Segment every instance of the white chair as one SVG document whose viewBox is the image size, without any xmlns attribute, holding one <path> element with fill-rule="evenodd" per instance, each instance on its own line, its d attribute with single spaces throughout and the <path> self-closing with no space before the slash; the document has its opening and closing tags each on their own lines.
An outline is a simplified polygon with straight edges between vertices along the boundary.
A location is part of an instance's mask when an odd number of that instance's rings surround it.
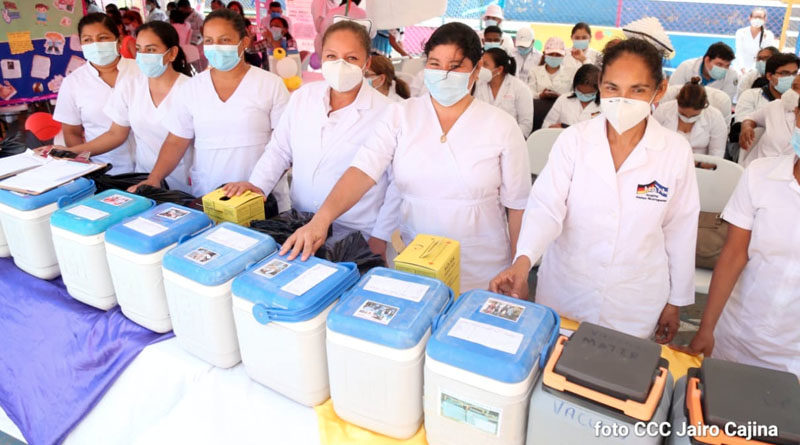
<svg viewBox="0 0 800 445">
<path fill-rule="evenodd" d="M 710 87 L 705 87 L 706 94 L 709 102 L 709 105 L 719 110 L 722 114 L 727 126 L 730 127 L 732 116 L 732 105 L 731 98 L 724 92 L 716 88 Z M 667 91 L 659 103 L 661 103 L 676 99 L 682 85 L 674 85 L 668 87 Z"/>
<path fill-rule="evenodd" d="M 715 156 L 695 154 L 695 161 L 716 166 L 716 169 L 696 168 L 696 172 L 700 198 L 701 211 L 718 213 L 722 212 L 739 181 L 740 177 L 744 170 L 741 166 L 735 163 Z M 712 270 L 696 268 L 695 279 L 695 288 L 697 293 L 707 294 L 711 280 Z"/>
<path fill-rule="evenodd" d="M 527 144 L 531 171 L 531 174 L 538 176 L 541 172 L 546 164 L 551 149 L 557 138 L 563 130 L 558 128 L 547 128 L 540 129 L 532 133 L 527 140 Z"/>
</svg>

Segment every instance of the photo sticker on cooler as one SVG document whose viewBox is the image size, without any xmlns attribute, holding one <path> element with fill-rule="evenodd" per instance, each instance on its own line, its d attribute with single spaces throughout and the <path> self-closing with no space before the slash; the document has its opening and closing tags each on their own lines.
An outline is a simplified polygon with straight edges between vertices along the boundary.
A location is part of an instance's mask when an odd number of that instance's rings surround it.
<svg viewBox="0 0 800 445">
<path fill-rule="evenodd" d="M 488 298 L 480 310 L 481 313 L 505 319 L 513 322 L 517 322 L 526 307 L 492 298 Z"/>
<path fill-rule="evenodd" d="M 273 259 L 256 270 L 255 273 L 270 279 L 273 278 L 288 268 L 290 264 L 283 261 L 277 259 Z"/>
<path fill-rule="evenodd" d="M 175 207 L 171 207 L 161 212 L 157 213 L 156 216 L 164 218 L 172 221 L 177 220 L 189 214 L 190 212 Z"/>
<path fill-rule="evenodd" d="M 357 310 L 353 315 L 356 317 L 387 325 L 390 323 L 393 318 L 397 315 L 399 308 L 387 305 L 377 302 L 369 300 L 366 300 Z"/>
<path fill-rule="evenodd" d="M 218 253 L 206 248 L 200 247 L 186 254 L 185 258 L 202 265 L 204 265 L 211 261 L 219 255 Z"/>
<path fill-rule="evenodd" d="M 133 200 L 134 199 L 121 195 L 117 194 L 113 194 L 106 197 L 101 200 L 103 203 L 114 206 L 121 206 Z"/>
<path fill-rule="evenodd" d="M 445 393 L 441 391 L 440 396 L 440 409 L 439 411 L 441 416 L 463 424 L 468 425 L 490 434 L 499 435 L 502 410 L 488 407 L 462 400 Z"/>
</svg>

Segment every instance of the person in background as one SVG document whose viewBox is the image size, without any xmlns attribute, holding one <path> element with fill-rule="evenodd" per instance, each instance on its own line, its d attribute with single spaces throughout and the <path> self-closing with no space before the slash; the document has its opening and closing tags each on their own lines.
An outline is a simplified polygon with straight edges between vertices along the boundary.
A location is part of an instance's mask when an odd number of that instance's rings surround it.
<svg viewBox="0 0 800 445">
<path fill-rule="evenodd" d="M 201 45 L 203 40 L 202 29 L 204 21 L 202 15 L 192 8 L 189 0 L 178 0 L 176 4 L 177 9 L 184 13 L 186 16 L 184 22 L 189 25 L 192 33 L 190 43 L 194 45 Z"/>
<path fill-rule="evenodd" d="M 727 125 L 720 111 L 713 107 L 710 107 L 705 90 L 699 83 L 698 77 L 682 87 L 675 100 L 660 103 L 653 116 L 664 128 L 675 131 L 686 138 L 691 146 L 694 153 L 705 154 L 722 158 L 725 154 L 728 131 Z"/>
<path fill-rule="evenodd" d="M 679 329 L 679 307 L 694 303 L 695 248 L 700 204 L 693 156 L 688 142 L 674 132 L 666 129 L 650 116 L 651 106 L 662 98 L 667 89 L 659 50 L 644 39 L 629 38 L 608 49 L 603 55 L 600 89 L 602 114 L 596 118 L 573 125 L 562 132 L 553 146 L 547 163 L 532 188 L 525 212 L 514 265 L 492 280 L 489 290 L 524 299 L 528 292 L 528 276 L 533 264 L 544 255 L 538 274 L 535 302 L 551 307 L 561 315 L 580 322 L 589 321 L 642 338 L 654 337 L 659 343 L 669 343 Z"/>
<path fill-rule="evenodd" d="M 504 19 L 503 9 L 498 4 L 492 4 L 487 6 L 486 10 L 482 18 L 482 27 L 485 29 L 492 26 L 496 26 L 501 29 L 500 26 Z M 514 51 L 514 44 L 510 36 L 505 36 L 501 39 L 501 43 L 500 47 L 505 50 L 509 55 Z M 485 34 L 484 37 L 484 42 L 485 40 Z"/>
<path fill-rule="evenodd" d="M 193 196 L 203 196 L 226 183 L 247 180 L 254 166 L 263 153 L 288 101 L 289 94 L 282 80 L 274 74 L 249 65 L 243 60 L 243 55 L 250 42 L 244 17 L 228 9 L 221 9 L 208 14 L 203 27 L 205 51 L 211 68 L 189 79 L 177 90 L 170 109 L 165 112 L 164 125 L 169 132 L 160 148 L 158 158 L 147 180 L 140 184 L 156 186 L 174 172 L 194 141 L 194 155 L 190 167 L 191 187 Z M 283 179 L 274 192 L 280 211 L 289 210 L 288 186 Z M 129 188 L 135 191 L 138 185 Z"/>
<path fill-rule="evenodd" d="M 107 15 L 117 15 L 118 12 L 119 14 L 119 9 L 115 3 L 107 3 L 105 7 L 105 11 Z M 121 12 L 119 15 L 121 16 Z"/>
<path fill-rule="evenodd" d="M 740 154 L 740 161 L 745 167 L 758 158 L 782 156 L 792 153 L 790 143 L 792 135 L 794 118 L 794 110 L 800 96 L 800 76 L 793 76 L 790 89 L 781 94 L 780 100 L 775 100 L 757 110 L 745 118 L 742 123 L 739 141 L 740 148 L 749 151 L 742 161 L 742 154 Z M 764 133 L 755 144 L 755 127 L 764 128 Z"/>
<path fill-rule="evenodd" d="M 312 0 L 311 7 L 311 14 L 314 24 L 315 29 L 318 34 L 325 30 L 323 28 L 323 23 L 328 14 L 329 11 L 338 7 L 339 5 L 339 0 Z"/>
<path fill-rule="evenodd" d="M 495 25 L 491 25 L 484 29 L 483 40 L 483 46 L 484 50 L 488 50 L 492 48 L 500 48 L 503 37 L 503 32 L 499 27 Z"/>
<path fill-rule="evenodd" d="M 122 58 L 119 54 L 120 36 L 119 30 L 110 17 L 100 13 L 94 13 L 84 16 L 78 23 L 78 33 L 84 57 L 88 62 L 70 74 L 63 80 L 57 99 L 53 119 L 62 123 L 65 145 L 70 148 L 93 140 L 108 131 L 113 121 L 104 113 L 103 108 L 110 98 L 117 83 L 126 77 L 137 74 L 138 69 L 134 60 Z M 113 164 L 110 175 L 134 172 L 133 151 L 129 140 L 125 140 L 110 151 L 93 157 L 95 161 Z"/>
<path fill-rule="evenodd" d="M 299 229 L 283 244 L 282 253 L 290 252 L 289 260 L 301 254 L 304 261 L 323 244 L 331 223 L 359 202 L 391 167 L 393 183 L 401 197 L 402 238 L 409 243 L 419 232 L 443 236 L 459 241 L 461 256 L 461 290 L 486 289 L 492 276 L 510 264 L 524 203 L 531 181 L 526 143 L 514 119 L 505 112 L 473 97 L 468 93 L 478 77 L 482 49 L 480 39 L 473 29 L 463 23 L 451 22 L 436 29 L 425 45 L 426 62 L 425 81 L 430 93 L 392 105 L 358 152 L 309 224 Z M 488 131 L 475 131 L 479 128 L 492 129 Z"/>
<path fill-rule="evenodd" d="M 525 139 L 531 133 L 533 124 L 533 99 L 528 86 L 515 76 L 516 68 L 516 61 L 500 48 L 492 48 L 485 51 L 482 59 L 483 65 L 480 69 L 484 76 L 480 76 L 475 86 L 474 96 L 478 99 L 493 105 L 503 110 L 513 117 L 517 122 L 522 134 Z"/>
<path fill-rule="evenodd" d="M 219 10 L 217 9 L 225 8 L 225 4 L 220 0 L 212 0 L 210 4 L 210 7 L 212 11 Z"/>
<path fill-rule="evenodd" d="M 369 68 L 366 70 L 364 75 L 369 85 L 385 96 L 392 102 L 398 102 L 410 98 L 410 89 L 407 83 L 403 80 L 396 77 L 394 66 L 389 58 L 379 55 L 373 55 L 370 60 Z"/>
<path fill-rule="evenodd" d="M 139 27 L 143 25 L 142 15 L 138 12 L 129 10 L 123 14 L 122 20 L 124 25 L 125 32 L 129 35 L 134 36 L 136 31 Z"/>
<path fill-rule="evenodd" d="M 166 4 L 166 12 L 168 16 L 173 10 L 177 10 L 177 4 L 175 1 L 171 1 Z"/>
<path fill-rule="evenodd" d="M 124 14 L 123 16 L 123 20 L 117 20 L 116 16 L 111 16 L 120 33 L 120 55 L 124 58 L 131 59 L 135 59 L 135 39 L 132 34 L 135 29 L 135 25 L 130 24 L 133 20 L 137 20 L 129 16 L 127 20 L 128 24 L 126 26 Z M 131 11 L 126 11 L 125 14 L 130 12 L 134 15 L 139 14 Z M 133 29 L 133 31 L 129 30 Z"/>
<path fill-rule="evenodd" d="M 167 22 L 169 21 L 168 17 L 164 11 L 160 7 L 158 0 L 146 0 L 146 4 L 145 7 L 148 12 L 146 20 L 147 24 L 154 21 L 162 21 Z"/>
<path fill-rule="evenodd" d="M 321 24 L 315 39 L 315 51 L 318 55 L 321 54 L 321 39 L 324 34 L 325 29 L 333 23 L 335 16 L 346 16 L 352 19 L 360 20 L 369 18 L 366 11 L 359 7 L 361 0 L 339 0 L 339 6 L 332 8 L 327 8 L 326 16 L 322 19 Z M 373 28 L 369 30 L 372 39 L 376 36 L 377 30 Z"/>
<path fill-rule="evenodd" d="M 738 75 L 735 70 L 729 69 L 734 58 L 734 52 L 728 45 L 722 42 L 717 42 L 709 46 L 704 56 L 699 58 L 688 59 L 681 63 L 669 79 L 669 85 L 684 85 L 690 82 L 693 77 L 700 76 L 702 86 L 715 88 L 724 91 L 733 101 L 737 91 Z"/>
<path fill-rule="evenodd" d="M 291 30 L 292 23 L 290 18 L 286 15 L 284 15 L 283 7 L 281 3 L 277 1 L 273 1 L 269 3 L 267 13 L 265 16 L 261 18 L 260 25 L 261 30 L 268 30 L 270 26 L 271 19 L 279 17 L 284 18 L 288 25 L 287 30 Z"/>
<path fill-rule="evenodd" d="M 539 66 L 530 71 L 528 85 L 531 90 L 534 99 L 546 99 L 555 100 L 559 95 L 567 93 L 571 91 L 571 86 L 573 81 L 574 73 L 563 67 L 563 63 L 566 52 L 563 40 L 557 37 L 550 37 L 546 42 L 543 50 L 544 54 Z"/>
<path fill-rule="evenodd" d="M 601 54 L 597 51 L 589 47 L 591 40 L 591 27 L 586 23 L 580 22 L 575 24 L 571 31 L 571 37 L 573 45 L 566 57 L 564 62 L 567 67 L 575 73 L 578 68 L 584 64 L 590 64 L 599 65 Z"/>
<path fill-rule="evenodd" d="M 393 49 L 399 53 L 403 57 L 407 57 L 409 56 L 403 45 L 404 28 L 393 28 L 395 29 L 381 30 L 377 31 L 377 34 L 372 42 L 373 53 L 385 56 L 386 57 L 391 57 Z"/>
<path fill-rule="evenodd" d="M 287 21 L 282 17 L 275 17 L 270 19 L 270 26 L 263 34 L 263 39 L 257 42 L 252 45 L 252 50 L 259 53 L 272 54 L 275 48 L 282 48 L 286 50 L 297 50 L 297 44 L 294 38 L 289 32 L 289 26 Z"/>
<path fill-rule="evenodd" d="M 363 76 L 371 65 L 369 35 L 363 26 L 351 21 L 341 21 L 327 28 L 323 41 L 323 60 L 322 71 L 326 81 L 307 84 L 292 94 L 288 105 L 272 138 L 250 176 L 249 182 L 230 183 L 226 186 L 227 196 L 236 196 L 248 190 L 264 195 L 269 192 L 288 169 L 292 169 L 291 195 L 293 208 L 300 211 L 316 213 L 327 195 L 353 160 L 361 145 L 367 142 L 374 124 L 380 120 L 390 104 L 386 97 L 367 85 Z M 333 241 L 340 239 L 355 231 L 360 231 L 375 253 L 383 255 L 393 232 L 398 226 L 398 197 L 394 194 L 386 201 L 390 178 L 387 171 L 351 210 L 340 216 L 334 223 Z"/>
<path fill-rule="evenodd" d="M 189 25 L 185 23 L 186 14 L 178 9 L 174 9 L 169 14 L 170 23 L 177 31 L 179 38 L 179 44 L 186 57 L 188 62 L 192 67 L 195 72 L 201 72 L 205 66 L 204 60 L 200 56 L 200 51 L 197 46 L 190 43 L 191 39 L 191 29 Z"/>
<path fill-rule="evenodd" d="M 766 84 L 759 88 L 751 88 L 740 93 L 735 109 L 735 122 L 741 122 L 746 118 L 771 102 L 781 98 L 782 94 L 789 90 L 795 77 L 800 69 L 800 61 L 795 55 L 788 53 L 779 53 L 767 59 L 765 70 Z"/>
<path fill-rule="evenodd" d="M 780 51 L 776 48 L 771 46 L 762 49 L 757 53 L 755 65 L 755 69 L 748 71 L 739 77 L 738 92 L 737 97 L 741 97 L 742 93 L 747 90 L 753 88 L 760 88 L 767 84 L 767 81 L 765 77 L 766 67 L 766 63 L 769 58 L 780 53 Z"/>
<path fill-rule="evenodd" d="M 542 56 L 541 52 L 534 48 L 535 39 L 533 30 L 527 26 L 517 30 L 515 46 L 511 54 L 515 60 L 517 68 L 517 76 L 523 83 L 528 84 L 530 72 L 540 63 Z"/>
<path fill-rule="evenodd" d="M 600 70 L 597 65 L 587 64 L 581 66 L 577 71 L 573 80 L 572 93 L 560 95 L 544 119 L 542 128 L 566 128 L 570 126 L 593 118 L 601 113 L 600 107 L 599 86 Z"/>
<path fill-rule="evenodd" d="M 95 0 L 87 0 L 87 14 L 92 13 L 103 13 L 103 9 L 97 4 Z"/>
<path fill-rule="evenodd" d="M 126 6 L 124 6 L 119 8 L 120 13 L 123 14 L 130 9 Z"/>
<path fill-rule="evenodd" d="M 751 70 L 755 69 L 755 62 L 756 56 L 760 49 L 771 46 L 776 46 L 776 42 L 774 34 L 765 27 L 767 15 L 765 9 L 761 8 L 755 8 L 751 13 L 749 19 L 749 26 L 738 29 L 735 34 L 735 61 L 734 68 L 738 73 L 743 74 Z"/>
<path fill-rule="evenodd" d="M 230 1 L 227 6 L 227 9 L 229 9 L 240 15 L 242 17 L 246 19 L 246 18 L 242 4 L 238 1 Z"/>
</svg>

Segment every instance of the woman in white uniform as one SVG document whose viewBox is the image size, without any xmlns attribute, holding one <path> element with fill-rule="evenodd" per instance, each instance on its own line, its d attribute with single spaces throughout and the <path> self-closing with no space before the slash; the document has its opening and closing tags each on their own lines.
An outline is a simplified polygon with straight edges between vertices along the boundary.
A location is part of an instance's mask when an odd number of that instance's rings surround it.
<svg viewBox="0 0 800 445">
<path fill-rule="evenodd" d="M 705 90 L 699 83 L 699 78 L 695 78 L 689 83 L 683 86 L 675 99 L 659 104 L 653 116 L 663 127 L 677 132 L 688 140 L 694 153 L 703 154 L 720 157 L 724 157 L 728 133 L 728 129 L 721 112 L 715 108 L 710 106 Z"/>
<path fill-rule="evenodd" d="M 381 55 L 372 55 L 370 58 L 369 68 L 365 71 L 364 75 L 369 85 L 385 96 L 392 102 L 397 102 L 410 98 L 410 89 L 407 83 L 403 80 L 397 77 L 394 67 L 390 59 Z"/>
<path fill-rule="evenodd" d="M 756 56 L 760 49 L 770 46 L 774 46 L 776 42 L 774 34 L 765 28 L 766 20 L 766 10 L 762 8 L 755 8 L 751 13 L 749 19 L 749 26 L 738 29 L 735 34 L 735 60 L 734 65 L 742 74 L 754 69 Z"/>
<path fill-rule="evenodd" d="M 800 76 L 795 76 L 792 82 L 791 89 L 782 94 L 780 100 L 773 101 L 746 117 L 742 124 L 739 142 L 741 149 L 748 151 L 742 163 L 745 167 L 756 159 L 764 157 L 771 157 L 787 155 L 791 153 L 791 148 L 789 144 L 794 128 L 794 114 L 800 91 Z M 756 127 L 764 128 L 764 132 L 758 142 L 754 144 Z"/>
<path fill-rule="evenodd" d="M 482 58 L 483 66 L 480 70 L 487 70 L 490 74 L 490 80 L 486 82 L 478 81 L 475 86 L 475 98 L 482 100 L 507 112 L 516 120 L 524 138 L 531 133 L 533 122 L 533 99 L 528 86 L 515 76 L 516 70 L 516 61 L 500 48 L 493 48 L 486 51 Z"/>
<path fill-rule="evenodd" d="M 229 197 L 250 190 L 265 195 L 271 190 L 288 168 L 292 168 L 291 196 L 294 209 L 315 214 L 335 184 L 349 166 L 361 145 L 367 142 L 373 126 L 382 116 L 391 102 L 383 95 L 364 81 L 363 73 L 370 69 L 370 39 L 365 27 L 351 21 L 342 21 L 328 27 L 322 39 L 322 72 L 327 82 L 315 82 L 305 85 L 292 94 L 289 103 L 273 136 L 247 182 L 230 183 L 225 187 Z M 384 205 L 389 178 L 386 172 L 358 203 L 334 222 L 334 240 L 357 230 L 364 235 L 375 252 L 383 254 L 394 230 L 398 227 L 398 200 L 394 199 Z"/>
<path fill-rule="evenodd" d="M 660 100 L 666 89 L 659 52 L 653 45 L 639 38 L 631 38 L 607 49 L 604 56 L 600 86 L 602 116 L 567 128 L 556 141 L 547 164 L 532 189 L 525 213 L 514 265 L 491 281 L 491 290 L 524 298 L 528 289 L 527 278 L 532 265 L 544 254 L 538 277 L 535 301 L 553 308 L 563 316 L 580 321 L 590 321 L 642 338 L 650 337 L 655 332 L 657 342 L 666 343 L 676 334 L 679 324 L 679 307 L 694 303 L 694 266 L 697 226 L 700 205 L 692 152 L 687 141 L 649 116 L 651 104 Z"/>
<path fill-rule="evenodd" d="M 107 15 L 100 13 L 92 13 L 82 17 L 78 24 L 78 32 L 84 57 L 88 62 L 67 76 L 60 87 L 53 117 L 56 121 L 61 122 L 66 146 L 72 147 L 94 139 L 107 132 L 112 125 L 112 121 L 103 111 L 104 105 L 108 102 L 117 83 L 138 70 L 134 60 L 122 58 L 119 54 L 120 36 L 119 29 Z M 108 152 L 93 157 L 94 161 L 113 164 L 110 174 L 131 173 L 134 169 L 132 137 L 124 140 Z"/>
<path fill-rule="evenodd" d="M 688 348 L 694 352 L 732 361 L 790 372 L 800 377 L 800 274 L 800 233 L 797 222 L 800 218 L 800 109 L 795 109 L 795 122 L 790 145 L 791 155 L 758 159 L 748 166 L 721 216 L 730 223 L 727 239 L 715 268 L 709 290 L 708 302 L 698 331 Z"/>
<path fill-rule="evenodd" d="M 787 53 L 780 53 L 769 58 L 764 68 L 766 84 L 760 87 L 748 89 L 740 93 L 735 109 L 735 120 L 740 123 L 747 117 L 776 99 L 780 99 L 781 95 L 790 89 L 795 76 L 800 68 L 800 62 L 795 55 Z"/>
<path fill-rule="evenodd" d="M 204 50 L 212 68 L 190 79 L 177 90 L 170 109 L 166 111 L 165 125 L 169 133 L 161 148 L 157 162 L 145 183 L 154 187 L 176 169 L 194 140 L 194 154 L 190 169 L 192 195 L 203 196 L 225 183 L 247 180 L 260 157 L 288 101 L 289 95 L 282 81 L 278 76 L 245 63 L 242 56 L 250 41 L 245 20 L 239 14 L 227 9 L 220 9 L 210 13 L 205 20 L 203 28 Z M 273 191 L 281 211 L 289 209 L 288 185 L 284 182 Z"/>
<path fill-rule="evenodd" d="M 506 113 L 471 96 L 469 90 L 476 80 L 480 69 L 481 45 L 477 34 L 466 25 L 454 21 L 437 28 L 426 44 L 425 82 L 430 93 L 391 105 L 387 118 L 378 124 L 311 222 L 293 234 L 283 245 L 282 253 L 291 251 L 290 260 L 302 252 L 302 258 L 307 258 L 322 245 L 331 222 L 356 204 L 366 192 L 378 182 L 388 167 L 392 167 L 394 183 L 401 197 L 401 230 L 405 241 L 409 242 L 419 233 L 444 236 L 461 242 L 461 291 L 487 287 L 492 276 L 510 264 L 527 193 L 530 187 L 530 175 L 526 145 L 515 121 Z"/>
<path fill-rule="evenodd" d="M 557 37 L 550 37 L 546 42 L 544 49 L 544 56 L 541 61 L 539 66 L 535 67 L 529 74 L 528 84 L 535 99 L 550 99 L 554 100 L 560 95 L 570 92 L 575 71 L 571 71 L 563 66 L 564 57 L 566 52 L 563 40 Z"/>
<path fill-rule="evenodd" d="M 136 62 L 140 70 L 118 81 L 113 93 L 104 110 L 112 121 L 111 129 L 89 142 L 65 149 L 76 153 L 90 152 L 93 157 L 111 150 L 127 139 L 132 132 L 136 142 L 134 172 L 149 173 L 154 166 L 160 149 L 168 133 L 163 124 L 165 110 L 169 109 L 175 91 L 189 78 L 191 70 L 179 45 L 178 34 L 172 26 L 165 22 L 155 21 L 141 26 L 137 31 L 136 43 L 137 53 Z M 188 164 L 182 160 L 166 181 L 170 188 L 190 193 Z"/>
<path fill-rule="evenodd" d="M 775 55 L 782 54 L 777 48 L 771 46 L 761 49 L 756 56 L 755 68 L 745 73 L 739 77 L 739 80 L 737 94 L 739 98 L 748 89 L 761 87 L 766 80 L 765 76 L 766 72 L 766 64 L 769 59 Z M 754 83 L 759 79 L 761 79 L 758 84 Z"/>
<path fill-rule="evenodd" d="M 589 47 L 592 33 L 589 24 L 582 22 L 575 24 L 571 31 L 571 38 L 573 46 L 568 53 L 564 62 L 565 66 L 574 72 L 581 66 L 585 64 L 591 64 L 599 66 L 601 57 L 601 53 Z"/>
<path fill-rule="evenodd" d="M 543 121 L 542 128 L 566 128 L 579 122 L 588 120 L 600 114 L 598 87 L 600 74 L 600 70 L 596 65 L 587 64 L 580 67 L 576 73 L 573 82 L 573 94 L 562 94 L 555 102 Z"/>
</svg>

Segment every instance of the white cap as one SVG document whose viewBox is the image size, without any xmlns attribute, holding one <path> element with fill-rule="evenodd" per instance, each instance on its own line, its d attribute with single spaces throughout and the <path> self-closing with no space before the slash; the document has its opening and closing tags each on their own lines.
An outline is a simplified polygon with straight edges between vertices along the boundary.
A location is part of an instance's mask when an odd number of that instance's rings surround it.
<svg viewBox="0 0 800 445">
<path fill-rule="evenodd" d="M 558 37 L 550 37 L 546 42 L 543 49 L 544 54 L 552 53 L 556 53 L 564 56 L 566 53 L 564 41 Z"/>
<path fill-rule="evenodd" d="M 516 46 L 523 47 L 530 47 L 535 39 L 533 30 L 529 27 L 523 27 L 518 30 L 516 36 Z"/>
<path fill-rule="evenodd" d="M 499 5 L 495 4 L 490 4 L 487 8 L 483 16 L 484 20 L 487 17 L 494 17 L 504 19 L 503 10 Z"/>
<path fill-rule="evenodd" d="M 645 17 L 635 21 L 623 27 L 623 32 L 627 38 L 632 38 L 636 37 L 645 39 L 654 45 L 662 52 L 669 53 L 675 52 L 669 38 L 659 20 L 654 17 Z"/>
</svg>

